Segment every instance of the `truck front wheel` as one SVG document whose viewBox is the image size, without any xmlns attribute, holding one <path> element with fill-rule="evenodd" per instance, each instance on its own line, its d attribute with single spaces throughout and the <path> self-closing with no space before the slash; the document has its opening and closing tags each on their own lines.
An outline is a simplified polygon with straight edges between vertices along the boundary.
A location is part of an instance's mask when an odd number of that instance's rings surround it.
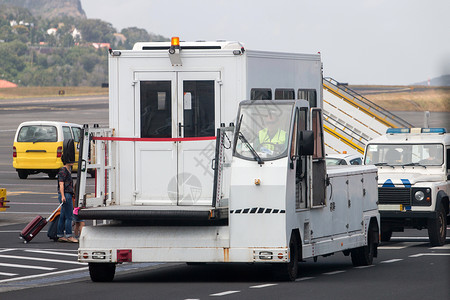
<svg viewBox="0 0 450 300">
<path fill-rule="evenodd" d="M 89 271 L 91 279 L 94 282 L 111 282 L 114 278 L 116 266 L 114 263 L 89 263 Z"/>
<path fill-rule="evenodd" d="M 434 219 L 429 219 L 428 222 L 428 234 L 431 246 L 441 246 L 445 244 L 446 237 L 446 233 L 447 221 L 445 210 L 441 202 L 437 211 L 437 217 Z"/>
</svg>

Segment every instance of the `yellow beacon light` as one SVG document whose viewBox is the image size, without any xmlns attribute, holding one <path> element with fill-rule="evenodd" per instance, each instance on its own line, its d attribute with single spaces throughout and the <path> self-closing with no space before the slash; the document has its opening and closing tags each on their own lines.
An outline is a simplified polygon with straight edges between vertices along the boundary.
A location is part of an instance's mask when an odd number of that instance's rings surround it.
<svg viewBox="0 0 450 300">
<path fill-rule="evenodd" d="M 174 47 L 179 47 L 180 45 L 179 37 L 172 37 L 171 40 L 171 46 Z"/>
</svg>

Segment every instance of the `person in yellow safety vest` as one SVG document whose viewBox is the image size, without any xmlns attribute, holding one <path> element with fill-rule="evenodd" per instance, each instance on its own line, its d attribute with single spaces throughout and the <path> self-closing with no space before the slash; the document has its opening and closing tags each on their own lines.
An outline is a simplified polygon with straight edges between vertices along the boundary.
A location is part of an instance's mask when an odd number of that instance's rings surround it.
<svg viewBox="0 0 450 300">
<path fill-rule="evenodd" d="M 270 155 L 277 155 L 284 151 L 287 140 L 287 132 L 280 128 L 281 127 L 273 114 L 268 117 L 266 121 L 268 126 L 260 130 L 258 134 L 259 139 L 258 140 L 260 147 L 259 151 L 270 150 Z"/>
</svg>

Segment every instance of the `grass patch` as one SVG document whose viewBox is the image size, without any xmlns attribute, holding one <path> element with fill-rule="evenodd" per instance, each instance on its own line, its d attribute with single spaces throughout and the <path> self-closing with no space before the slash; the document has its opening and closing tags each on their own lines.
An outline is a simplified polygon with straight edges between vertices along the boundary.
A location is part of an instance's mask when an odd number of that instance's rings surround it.
<svg viewBox="0 0 450 300">
<path fill-rule="evenodd" d="M 87 95 L 108 95 L 108 88 L 94 87 L 18 87 L 14 88 L 4 88 L 0 89 L 0 99 L 12 99 L 23 98 L 46 97 L 76 96 Z M 60 95 L 60 90 L 64 94 Z"/>
<path fill-rule="evenodd" d="M 354 86 L 351 87 L 371 101 L 388 110 L 399 111 L 431 111 L 450 112 L 450 87 L 437 87 L 415 86 L 385 86 Z"/>
</svg>

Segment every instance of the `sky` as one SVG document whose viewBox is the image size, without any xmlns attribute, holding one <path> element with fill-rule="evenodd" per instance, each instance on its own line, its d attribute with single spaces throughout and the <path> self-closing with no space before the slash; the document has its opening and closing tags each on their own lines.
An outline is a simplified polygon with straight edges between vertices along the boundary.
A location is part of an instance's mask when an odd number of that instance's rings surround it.
<svg viewBox="0 0 450 300">
<path fill-rule="evenodd" d="M 444 0 L 188 0 L 81 0 L 82 6 L 88 18 L 103 20 L 110 23 L 119 31 L 124 28 L 135 27 L 144 28 L 149 32 L 167 37 L 178 36 L 185 41 L 205 40 L 209 41 L 222 40 L 238 41 L 243 43 L 247 49 L 305 53 L 321 53 L 325 76 L 351 84 L 404 85 L 420 82 L 450 73 L 450 0 Z"/>
</svg>

